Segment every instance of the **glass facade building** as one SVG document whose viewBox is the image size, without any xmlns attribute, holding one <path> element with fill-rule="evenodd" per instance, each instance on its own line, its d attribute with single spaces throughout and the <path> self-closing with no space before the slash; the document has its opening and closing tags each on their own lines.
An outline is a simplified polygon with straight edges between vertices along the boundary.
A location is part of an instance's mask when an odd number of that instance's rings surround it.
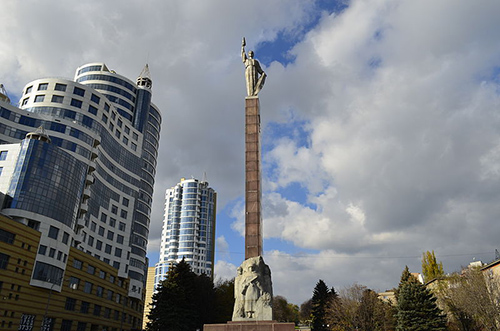
<svg viewBox="0 0 500 331">
<path fill-rule="evenodd" d="M 159 263 L 156 264 L 155 277 L 155 288 L 161 281 L 165 279 L 170 266 L 184 259 L 196 274 L 205 274 L 213 278 L 215 241 L 216 209 L 217 193 L 209 186 L 208 182 L 195 179 L 181 179 L 180 183 L 166 191 L 165 202 L 165 211 L 162 232 Z"/>
<path fill-rule="evenodd" d="M 108 69 L 104 63 L 90 63 L 77 68 L 74 80 L 55 78 L 38 79 L 26 85 L 17 107 L 0 98 L 0 153 L 6 152 L 5 160 L 0 160 L 0 185 L 2 212 L 14 219 L 38 230 L 42 233 L 31 285 L 58 290 L 65 270 L 70 246 L 75 247 L 114 267 L 120 277 L 130 278 L 129 297 L 142 300 L 147 269 L 146 253 L 161 121 L 160 111 L 152 102 L 152 83 L 147 64 L 135 82 Z M 42 134 L 26 135 L 38 129 Z"/>
</svg>

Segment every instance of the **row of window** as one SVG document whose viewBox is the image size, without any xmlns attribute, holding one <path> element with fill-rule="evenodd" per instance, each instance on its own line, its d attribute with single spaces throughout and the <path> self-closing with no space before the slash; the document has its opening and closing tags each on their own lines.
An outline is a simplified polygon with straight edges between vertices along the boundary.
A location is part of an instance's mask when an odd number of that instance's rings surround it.
<svg viewBox="0 0 500 331">
<path fill-rule="evenodd" d="M 116 277 L 113 275 L 109 274 L 109 278 L 107 275 L 105 271 L 101 270 L 99 272 L 99 277 L 102 279 L 106 279 L 107 277 L 110 283 L 114 284 L 116 283 L 120 287 L 126 288 L 127 284 L 121 279 Z M 77 269 L 82 270 L 83 266 L 83 262 L 77 259 L 73 259 L 73 264 L 72 266 Z M 71 277 L 70 280 L 69 286 L 74 289 L 75 283 L 77 287 L 79 283 L 79 279 L 75 277 Z M 95 275 L 96 269 L 93 265 L 89 264 L 87 266 L 87 272 L 92 275 Z M 91 292 L 86 292 L 89 293 Z"/>
<path fill-rule="evenodd" d="M 85 96 L 85 90 L 79 87 L 75 86 L 73 90 L 73 94 L 83 97 Z M 56 83 L 54 87 L 54 90 L 64 92 L 66 92 L 67 86 L 66 84 Z M 48 83 L 40 83 L 38 86 L 37 91 L 44 91 L 48 90 Z M 92 93 L 91 97 L 91 101 L 97 104 L 101 103 L 100 102 L 100 97 Z M 26 88 L 25 94 L 27 94 L 31 93 L 33 89 L 33 85 L 30 86 Z M 23 100 L 23 105 L 25 104 Z M 36 103 L 36 99 L 35 97 L 35 101 Z"/>
</svg>

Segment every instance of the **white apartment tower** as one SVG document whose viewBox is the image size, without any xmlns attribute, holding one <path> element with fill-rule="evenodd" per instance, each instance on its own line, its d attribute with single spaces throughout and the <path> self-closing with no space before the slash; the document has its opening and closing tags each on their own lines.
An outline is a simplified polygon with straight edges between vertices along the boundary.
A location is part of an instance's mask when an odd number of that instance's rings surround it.
<svg viewBox="0 0 500 331">
<path fill-rule="evenodd" d="M 213 278 L 215 239 L 216 211 L 216 199 L 217 193 L 210 187 L 208 182 L 204 180 L 200 181 L 196 179 L 183 179 L 175 186 L 166 190 L 165 201 L 165 210 L 161 240 L 160 259 L 156 265 L 155 276 L 155 289 L 159 282 L 165 279 L 170 266 L 184 259 L 196 274 L 205 274 Z"/>
</svg>

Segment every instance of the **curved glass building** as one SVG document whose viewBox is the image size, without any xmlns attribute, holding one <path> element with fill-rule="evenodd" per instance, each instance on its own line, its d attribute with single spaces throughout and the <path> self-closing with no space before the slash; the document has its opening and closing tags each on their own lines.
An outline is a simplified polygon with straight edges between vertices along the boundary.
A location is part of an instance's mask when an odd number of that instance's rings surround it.
<svg viewBox="0 0 500 331">
<path fill-rule="evenodd" d="M 3 213 L 14 219 L 40 231 L 42 235 L 30 284 L 58 290 L 64 275 L 70 245 L 75 247 L 117 268 L 119 277 L 130 277 L 129 297 L 142 299 L 147 267 L 146 251 L 161 122 L 160 110 L 152 103 L 152 82 L 147 64 L 135 82 L 108 69 L 104 63 L 90 63 L 77 68 L 74 80 L 55 78 L 38 79 L 25 86 L 18 107 L 10 104 L 6 98 L 0 98 L 0 197 Z"/>
<path fill-rule="evenodd" d="M 155 287 L 166 278 L 170 266 L 184 259 L 196 274 L 205 274 L 213 278 L 215 241 L 216 211 L 216 203 L 217 193 L 209 186 L 208 182 L 195 179 L 183 179 L 175 186 L 166 190 L 165 201 L 165 211 L 162 232 L 159 263 L 155 265 Z"/>
</svg>

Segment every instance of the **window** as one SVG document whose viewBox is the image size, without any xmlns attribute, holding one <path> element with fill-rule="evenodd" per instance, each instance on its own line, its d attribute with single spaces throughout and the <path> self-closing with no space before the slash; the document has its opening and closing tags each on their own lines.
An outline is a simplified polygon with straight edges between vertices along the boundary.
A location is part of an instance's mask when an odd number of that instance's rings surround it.
<svg viewBox="0 0 500 331">
<path fill-rule="evenodd" d="M 103 123 L 107 123 L 108 119 L 108 117 L 107 116 L 103 114 L 102 117 L 102 119 Z"/>
<path fill-rule="evenodd" d="M 125 231 L 126 227 L 126 224 L 122 222 L 119 222 L 119 230 L 124 231 Z"/>
<path fill-rule="evenodd" d="M 116 219 L 112 218 L 110 218 L 109 225 L 113 227 L 115 227 L 116 223 Z"/>
<path fill-rule="evenodd" d="M 112 300 L 113 298 L 113 296 L 114 292 L 112 290 L 108 290 L 107 294 L 107 298 L 108 300 Z"/>
<path fill-rule="evenodd" d="M 89 236 L 88 240 L 88 244 L 91 246 L 93 246 L 94 241 L 94 237 L 90 236 Z"/>
<path fill-rule="evenodd" d="M 95 232 L 96 228 L 96 223 L 92 221 L 91 224 L 91 228 L 90 226 L 91 231 Z"/>
<path fill-rule="evenodd" d="M 115 280 L 115 278 L 112 274 L 111 276 L 110 274 L 109 281 L 114 284 Z"/>
<path fill-rule="evenodd" d="M 113 267 L 117 269 L 121 268 L 120 267 L 120 263 L 116 261 L 113 262 Z"/>
<path fill-rule="evenodd" d="M 43 245 L 40 245 L 38 252 L 38 254 L 43 255 L 45 255 L 46 254 L 47 246 Z"/>
<path fill-rule="evenodd" d="M 99 229 L 98 233 L 100 236 L 104 236 L 104 231 L 105 231 L 104 227 L 100 226 Z"/>
<path fill-rule="evenodd" d="M 69 279 L 69 285 L 68 283 L 70 289 L 76 290 L 78 287 L 80 280 L 79 278 L 72 276 Z"/>
<path fill-rule="evenodd" d="M 50 226 L 48 237 L 55 239 L 59 238 L 58 237 L 59 229 L 53 226 Z"/>
<path fill-rule="evenodd" d="M 93 114 L 96 115 L 97 115 L 97 108 L 91 105 L 89 105 L 88 111 Z"/>
<path fill-rule="evenodd" d="M 116 215 L 118 211 L 118 207 L 114 205 L 112 205 L 111 212 Z"/>
<path fill-rule="evenodd" d="M 62 241 L 64 244 L 68 244 L 69 238 L 69 233 L 65 232 L 64 232 Z"/>
<path fill-rule="evenodd" d="M 82 301 L 81 303 L 80 312 L 86 314 L 88 313 L 90 304 L 89 302 Z"/>
<path fill-rule="evenodd" d="M 12 233 L 2 229 L 0 229 L 0 241 L 10 244 L 13 244 L 15 238 L 15 234 Z M 1 153 L 0 151 L 0 155 L 1 157 Z"/>
<path fill-rule="evenodd" d="M 123 197 L 122 201 L 122 205 L 123 205 L 127 207 L 129 206 L 129 199 L 128 199 L 124 197 Z"/>
<path fill-rule="evenodd" d="M 102 270 L 99 271 L 99 276 L 101 279 L 105 279 L 106 277 L 106 272 Z"/>
<path fill-rule="evenodd" d="M 83 97 L 85 94 L 85 90 L 81 88 L 75 86 L 74 89 L 73 93 L 75 94 Z"/>
<path fill-rule="evenodd" d="M 93 284 L 90 282 L 86 281 L 84 287 L 84 293 L 91 293 L 92 291 Z"/>
<path fill-rule="evenodd" d="M 138 134 L 134 132 L 133 131 L 133 136 L 132 134 L 133 139 L 137 141 L 138 139 Z"/>
<path fill-rule="evenodd" d="M 120 119 L 118 119 L 117 124 L 117 126 L 121 128 L 123 124 L 122 120 Z"/>
<path fill-rule="evenodd" d="M 42 83 L 38 85 L 38 89 L 39 91 L 42 90 L 47 90 L 48 86 L 48 83 Z"/>
<path fill-rule="evenodd" d="M 118 130 L 115 131 L 115 136 L 118 138 L 122 137 L 121 136 L 121 132 Z"/>
<path fill-rule="evenodd" d="M 56 250 L 54 248 L 50 248 L 49 253 L 49 257 L 54 258 Z"/>
<path fill-rule="evenodd" d="M 102 297 L 104 292 L 104 291 L 103 287 L 99 286 L 97 286 L 96 290 L 96 294 L 98 297 Z"/>
<path fill-rule="evenodd" d="M 76 299 L 68 297 L 67 297 L 65 305 L 65 309 L 67 310 L 74 311 L 75 309 L 76 303 Z"/>
<path fill-rule="evenodd" d="M 124 144 L 128 145 L 129 139 L 125 136 L 124 135 L 122 140 Z"/>
<path fill-rule="evenodd" d="M 61 325 L 61 329 L 59 330 L 64 331 L 71 331 L 72 321 L 70 320 L 64 320 L 63 318 Z"/>
<path fill-rule="evenodd" d="M 76 108 L 81 108 L 82 104 L 82 101 L 75 99 L 71 99 L 71 106 L 78 107 Z"/>
<path fill-rule="evenodd" d="M 98 316 L 100 316 L 101 312 L 101 306 L 96 304 L 95 303 L 94 308 L 93 315 Z"/>
<path fill-rule="evenodd" d="M 116 116 L 116 113 L 114 112 L 112 112 L 111 116 L 112 120 L 115 120 Z"/>
<path fill-rule="evenodd" d="M 100 100 L 100 97 L 96 96 L 98 95 L 92 94 L 91 99 L 91 101 L 97 104 L 99 104 Z"/>
<path fill-rule="evenodd" d="M 129 134 L 130 132 L 130 128 L 127 126 L 125 126 L 125 130 L 124 128 L 126 134 Z"/>
<path fill-rule="evenodd" d="M 104 110 L 107 112 L 109 112 L 110 108 L 109 104 L 105 103 Z"/>
<path fill-rule="evenodd" d="M 106 307 L 105 306 L 104 317 L 105 318 L 110 318 L 111 313 L 111 309 Z"/>
<path fill-rule="evenodd" d="M 65 92 L 66 90 L 66 86 L 67 85 L 63 84 L 56 83 L 56 87 L 53 89 L 57 91 L 61 91 Z"/>
<path fill-rule="evenodd" d="M 133 151 L 136 151 L 137 149 L 137 145 L 135 143 L 131 143 L 131 147 Z"/>
<path fill-rule="evenodd" d="M 111 254 L 112 248 L 112 246 L 108 244 L 106 244 L 105 248 L 105 252 L 109 254 Z"/>
<path fill-rule="evenodd" d="M 63 253 L 60 251 L 58 251 L 57 260 L 59 260 L 59 262 L 62 258 Z"/>
<path fill-rule="evenodd" d="M 31 92 L 33 87 L 34 86 L 29 86 L 26 90 L 25 94 L 26 93 L 27 94 Z"/>
<path fill-rule="evenodd" d="M 98 240 L 97 239 L 96 245 L 96 249 L 101 250 L 102 248 L 102 241 Z"/>
<path fill-rule="evenodd" d="M 114 232 L 108 230 L 107 237 L 107 239 L 112 240 L 114 239 Z"/>
<path fill-rule="evenodd" d="M 106 223 L 107 217 L 107 215 L 103 213 L 101 215 L 101 220 L 100 218 L 101 222 Z"/>
<path fill-rule="evenodd" d="M 51 101 L 55 103 L 62 103 L 64 98 L 63 96 L 55 95 L 53 95 Z"/>
<path fill-rule="evenodd" d="M 44 100 L 44 95 L 38 95 L 36 96 L 35 97 L 34 103 L 35 101 L 35 103 L 38 102 L 43 102 Z"/>
<path fill-rule="evenodd" d="M 75 259 L 73 261 L 73 267 L 77 269 L 81 269 L 80 270 L 82 269 L 82 265 L 83 265 L 82 261 Z"/>
<path fill-rule="evenodd" d="M 124 240 L 124 237 L 121 235 L 117 235 L 117 243 L 122 244 L 123 244 Z"/>
<path fill-rule="evenodd" d="M 109 128 L 112 132 L 114 129 L 114 125 L 111 121 L 109 124 Z"/>
<path fill-rule="evenodd" d="M 126 219 L 128 215 L 127 211 L 123 210 L 121 210 L 121 215 L 120 213 L 121 217 L 122 218 Z"/>
<path fill-rule="evenodd" d="M 6 269 L 7 267 L 10 256 L 2 253 L 0 253 L 0 269 Z"/>
<path fill-rule="evenodd" d="M 78 322 L 76 331 L 86 331 L 86 323 L 84 322 Z"/>
<path fill-rule="evenodd" d="M 23 106 L 27 104 L 29 100 L 29 98 L 25 98 L 22 102 L 21 106 Z"/>
<path fill-rule="evenodd" d="M 118 248 L 115 248 L 115 256 L 117 257 L 121 257 L 122 255 L 122 249 Z"/>
<path fill-rule="evenodd" d="M 95 267 L 89 264 L 87 270 L 87 271 L 89 274 L 94 275 L 95 273 Z"/>
</svg>

